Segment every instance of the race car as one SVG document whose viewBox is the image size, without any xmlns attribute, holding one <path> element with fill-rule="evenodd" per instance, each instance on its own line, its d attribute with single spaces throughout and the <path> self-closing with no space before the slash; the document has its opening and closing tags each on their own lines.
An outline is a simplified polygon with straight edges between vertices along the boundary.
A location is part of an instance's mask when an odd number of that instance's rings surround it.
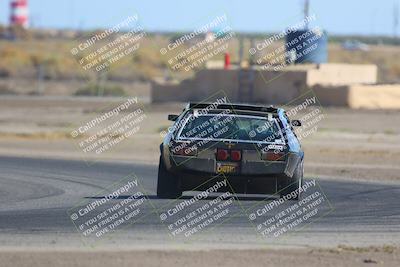
<svg viewBox="0 0 400 267">
<path fill-rule="evenodd" d="M 293 127 L 301 126 L 301 122 L 297 120 L 290 121 L 284 109 L 268 106 L 221 103 L 189 103 L 180 115 L 168 115 L 168 120 L 175 122 L 168 130 L 160 147 L 160 155 L 158 172 L 157 197 L 171 199 L 182 197 L 183 191 L 204 191 L 218 181 L 227 181 L 226 187 L 220 187 L 218 192 L 231 192 L 237 194 L 271 194 L 282 196 L 291 194 L 293 199 L 299 199 L 303 177 L 303 169 L 304 153 Z"/>
</svg>

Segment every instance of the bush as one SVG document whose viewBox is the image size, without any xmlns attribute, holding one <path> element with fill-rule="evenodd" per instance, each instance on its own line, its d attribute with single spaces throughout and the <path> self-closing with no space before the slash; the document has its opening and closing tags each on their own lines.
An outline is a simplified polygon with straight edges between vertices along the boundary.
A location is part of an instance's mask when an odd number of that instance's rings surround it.
<svg viewBox="0 0 400 267">
<path fill-rule="evenodd" d="M 102 86 L 94 84 L 90 84 L 86 86 L 77 90 L 75 93 L 76 96 L 125 96 L 127 95 L 122 87 L 118 86 L 112 86 L 106 85 Z"/>
<path fill-rule="evenodd" d="M 9 69 L 8 71 L 8 69 L 4 67 L 0 67 L 0 78 L 5 78 L 10 77 L 11 73 Z"/>
<path fill-rule="evenodd" d="M 15 95 L 18 94 L 14 91 L 8 86 L 4 84 L 0 84 L 0 95 Z"/>
</svg>

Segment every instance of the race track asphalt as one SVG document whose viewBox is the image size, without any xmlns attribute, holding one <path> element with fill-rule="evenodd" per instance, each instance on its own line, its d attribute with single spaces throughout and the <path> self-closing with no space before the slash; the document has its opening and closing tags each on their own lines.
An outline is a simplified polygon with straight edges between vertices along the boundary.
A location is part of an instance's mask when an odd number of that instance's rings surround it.
<svg viewBox="0 0 400 267">
<path fill-rule="evenodd" d="M 145 244 L 155 246 L 169 242 L 173 244 L 207 244 L 220 247 L 233 245 L 254 246 L 273 245 L 311 247 L 333 247 L 341 244 L 355 246 L 400 245 L 400 184 L 396 183 L 351 181 L 315 178 L 317 186 L 313 189 L 319 197 L 323 196 L 323 202 L 315 204 L 318 210 L 316 215 L 305 220 L 298 225 L 293 224 L 293 229 L 277 236 L 261 234 L 265 217 L 279 219 L 275 216 L 294 204 L 293 200 L 267 211 L 255 220 L 249 218 L 274 200 L 274 198 L 240 196 L 217 210 L 210 208 L 214 214 L 214 222 L 204 226 L 201 230 L 194 234 L 185 236 L 187 229 L 175 236 L 173 231 L 183 226 L 172 216 L 164 221 L 159 217 L 176 207 L 179 202 L 157 198 L 155 194 L 157 181 L 157 164 L 148 164 L 109 162 L 98 162 L 89 166 L 84 161 L 14 157 L 0 157 L 0 243 L 4 246 L 27 246 L 46 245 L 79 246 L 93 243 L 105 245 L 122 244 L 130 246 L 139 246 Z M 112 192 L 111 185 L 120 185 L 125 182 L 124 177 L 135 177 L 140 185 L 140 191 L 144 196 L 144 203 L 134 220 L 127 220 L 112 233 L 108 233 L 99 237 L 86 237 L 78 229 L 80 223 L 87 222 L 88 216 L 80 222 L 71 220 L 71 215 L 80 209 L 75 206 L 95 202 L 108 192 Z M 179 216 L 187 221 L 194 219 L 189 214 L 198 209 L 217 202 L 219 195 L 212 195 L 204 199 L 200 199 L 185 210 L 179 211 Z M 112 199 L 104 206 L 92 212 L 90 216 L 95 217 L 108 208 L 129 198 L 130 194 L 121 194 L 116 199 Z M 189 201 L 195 193 L 189 192 L 181 201 Z M 229 214 L 223 217 L 223 211 L 229 208 Z M 306 182 L 311 182 L 315 177 L 307 177 Z"/>
</svg>

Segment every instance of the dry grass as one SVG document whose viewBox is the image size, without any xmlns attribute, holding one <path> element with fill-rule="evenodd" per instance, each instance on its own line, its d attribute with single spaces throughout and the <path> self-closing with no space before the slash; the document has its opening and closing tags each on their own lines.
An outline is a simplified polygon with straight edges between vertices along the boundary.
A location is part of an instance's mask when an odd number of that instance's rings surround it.
<svg viewBox="0 0 400 267">
<path fill-rule="evenodd" d="M 69 41 L 53 39 L 47 40 L 31 40 L 12 42 L 2 40 L 0 43 L 0 76 L 7 77 L 37 76 L 37 70 L 35 66 L 42 63 L 45 67 L 44 71 L 45 78 L 50 79 L 73 78 L 91 78 L 93 73 L 85 72 L 78 64 L 71 54 L 70 49 L 77 43 L 73 40 Z M 114 79 L 149 80 L 157 76 L 163 76 L 168 66 L 167 59 L 159 54 L 159 48 L 167 45 L 169 41 L 167 37 L 157 36 L 158 37 L 149 36 L 141 43 L 141 47 L 135 54 L 123 58 L 116 64 L 112 66 L 107 77 Z M 337 44 L 329 44 L 329 62 L 338 62 L 363 64 L 367 63 L 376 64 L 379 68 L 379 82 L 400 82 L 400 47 L 394 46 L 372 46 L 370 51 L 366 52 L 360 51 L 345 51 Z M 238 42 L 236 38 L 230 42 L 229 51 L 232 55 L 232 61 L 237 60 Z M 179 73 L 174 72 L 174 76 L 181 78 L 189 77 L 193 73 Z M 222 55 L 218 55 L 217 59 L 222 59 Z M 249 44 L 245 41 L 245 49 Z"/>
<path fill-rule="evenodd" d="M 382 83 L 387 83 L 400 82 L 400 47 L 394 46 L 372 46 L 370 51 L 346 51 L 342 49 L 339 45 L 331 45 L 329 48 L 329 62 L 342 62 L 360 64 L 376 64 L 378 67 L 378 81 Z"/>
</svg>

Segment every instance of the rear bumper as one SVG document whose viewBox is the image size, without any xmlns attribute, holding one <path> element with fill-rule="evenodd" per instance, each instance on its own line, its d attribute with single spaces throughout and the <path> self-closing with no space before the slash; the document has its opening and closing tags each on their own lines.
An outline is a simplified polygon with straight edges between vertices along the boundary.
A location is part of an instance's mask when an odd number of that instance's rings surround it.
<svg viewBox="0 0 400 267">
<path fill-rule="evenodd" d="M 294 170 L 301 159 L 299 155 L 295 153 L 288 153 L 285 161 L 277 161 L 273 162 L 256 160 L 252 161 L 247 160 L 240 163 L 239 173 L 230 175 L 239 177 L 244 176 L 248 177 L 255 176 L 281 176 L 292 177 Z M 200 158 L 180 156 L 175 155 L 170 157 L 170 171 L 177 173 L 188 173 L 213 175 L 217 175 L 216 170 L 217 160 L 210 158 Z"/>
<path fill-rule="evenodd" d="M 170 168 L 168 169 L 179 177 L 181 187 L 183 191 L 201 191 L 206 190 L 214 185 L 217 181 L 227 180 L 228 187 L 219 189 L 223 192 L 229 191 L 233 193 L 258 194 L 274 194 L 278 193 L 288 184 L 298 163 L 301 159 L 299 155 L 295 153 L 288 153 L 286 157 L 285 161 L 280 161 L 272 162 L 256 160 L 252 161 L 248 160 L 241 162 L 238 173 L 232 174 L 216 174 L 216 167 L 217 161 L 211 157 L 206 158 L 178 156 L 170 156 L 168 159 Z"/>
<path fill-rule="evenodd" d="M 180 185 L 183 191 L 204 191 L 221 181 L 227 180 L 227 186 L 223 188 L 220 188 L 219 192 L 245 193 L 258 194 L 274 194 L 279 192 L 284 186 L 287 180 L 284 175 L 276 175 L 278 174 L 258 176 L 254 175 L 250 176 L 236 175 L 226 175 L 220 174 L 220 175 L 197 172 L 190 172 L 186 171 L 177 173 L 176 174 L 180 179 Z"/>
</svg>

